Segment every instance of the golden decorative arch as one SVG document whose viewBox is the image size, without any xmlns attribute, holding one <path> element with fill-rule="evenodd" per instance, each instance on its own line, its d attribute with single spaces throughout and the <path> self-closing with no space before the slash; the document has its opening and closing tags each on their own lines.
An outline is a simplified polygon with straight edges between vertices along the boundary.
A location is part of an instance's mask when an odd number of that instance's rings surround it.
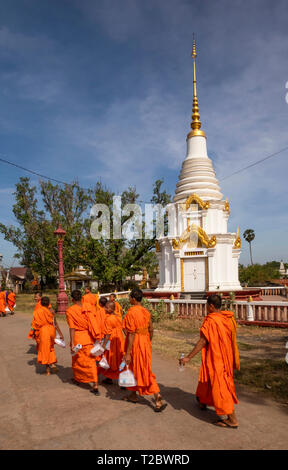
<svg viewBox="0 0 288 470">
<path fill-rule="evenodd" d="M 203 201 L 197 194 L 193 193 L 188 197 L 186 201 L 185 206 L 186 211 L 187 211 L 192 203 L 197 203 L 201 208 L 202 209 L 207 210 L 210 206 L 210 205 L 209 201 Z"/>
<path fill-rule="evenodd" d="M 173 239 L 172 242 L 173 249 L 177 250 L 181 248 L 182 244 L 188 239 L 191 233 L 197 233 L 198 237 L 206 248 L 214 248 L 217 242 L 216 236 L 214 234 L 210 239 L 209 237 L 205 231 L 200 227 L 194 224 L 193 224 L 188 228 L 190 229 L 185 230 L 179 240 Z"/>
</svg>

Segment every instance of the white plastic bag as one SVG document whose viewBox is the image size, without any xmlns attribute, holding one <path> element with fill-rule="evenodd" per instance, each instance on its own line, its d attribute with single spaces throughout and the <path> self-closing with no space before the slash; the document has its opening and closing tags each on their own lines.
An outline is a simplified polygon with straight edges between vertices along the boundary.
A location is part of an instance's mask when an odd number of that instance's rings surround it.
<svg viewBox="0 0 288 470">
<path fill-rule="evenodd" d="M 94 356 L 101 356 L 104 352 L 104 348 L 102 347 L 100 342 L 96 342 L 91 350 L 90 349 L 90 354 Z"/>
<path fill-rule="evenodd" d="M 64 348 L 66 347 L 65 341 L 61 339 L 60 340 L 60 336 L 58 332 L 56 332 L 56 336 L 54 342 L 56 344 Z"/>
<path fill-rule="evenodd" d="M 107 360 L 105 356 L 102 356 L 102 357 L 99 363 L 99 366 L 103 368 L 104 369 L 109 369 L 110 367 Z"/>
<path fill-rule="evenodd" d="M 66 347 L 66 344 L 64 340 L 60 340 L 62 339 L 56 337 L 54 341 L 55 343 L 56 344 L 64 348 Z"/>
<path fill-rule="evenodd" d="M 137 386 L 137 383 L 133 373 L 130 369 L 127 369 L 122 372 L 119 375 L 118 383 L 120 387 L 133 387 Z"/>
</svg>

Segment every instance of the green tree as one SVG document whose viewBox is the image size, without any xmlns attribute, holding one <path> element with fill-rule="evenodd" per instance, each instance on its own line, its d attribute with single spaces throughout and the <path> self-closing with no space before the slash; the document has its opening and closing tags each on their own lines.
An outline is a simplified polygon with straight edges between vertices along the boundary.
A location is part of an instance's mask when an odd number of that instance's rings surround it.
<svg viewBox="0 0 288 470">
<path fill-rule="evenodd" d="M 250 253 L 251 265 L 253 265 L 252 254 L 252 250 L 251 243 L 254 239 L 255 238 L 255 234 L 254 230 L 250 229 L 247 229 L 243 234 L 244 239 L 249 243 Z"/>
<path fill-rule="evenodd" d="M 104 287 L 115 286 L 118 290 L 122 287 L 126 277 L 141 273 L 145 267 L 150 274 L 158 263 L 154 248 L 155 246 L 155 232 L 150 239 L 145 239 L 145 226 L 143 222 L 142 238 L 135 240 L 113 239 L 113 222 L 111 217 L 110 224 L 110 239 L 102 240 L 95 240 L 90 237 L 87 240 L 87 258 L 90 268 L 94 273 L 96 278 L 101 281 L 103 290 Z M 171 197 L 166 192 L 161 190 L 163 180 L 157 180 L 153 187 L 153 196 L 151 200 L 152 204 L 159 204 L 166 205 L 171 201 Z M 133 204 L 138 202 L 139 198 L 135 188 L 130 187 L 121 194 L 122 209 L 127 204 Z M 92 198 L 96 204 L 105 201 L 109 208 L 112 209 L 113 193 L 107 189 L 101 190 L 101 199 L 96 192 Z M 124 224 L 128 221 L 130 216 L 121 216 L 121 231 Z M 110 212 L 112 218 L 112 210 Z"/>
<path fill-rule="evenodd" d="M 14 194 L 16 199 L 13 211 L 19 226 L 7 227 L 0 223 L 0 232 L 4 234 L 5 239 L 13 243 L 18 251 L 17 256 L 23 265 L 30 268 L 44 279 L 48 280 L 57 278 L 58 264 L 58 251 L 54 231 L 60 222 L 66 233 L 64 244 L 63 257 L 65 272 L 71 271 L 80 265 L 92 272 L 94 276 L 103 286 L 110 285 L 118 289 L 122 286 L 126 277 L 139 273 L 145 268 L 148 272 L 155 268 L 157 261 L 154 250 L 155 235 L 148 240 L 145 239 L 143 230 L 142 239 L 136 240 L 113 239 L 112 207 L 114 193 L 98 182 L 92 190 L 83 190 L 77 182 L 62 187 L 51 183 L 41 181 L 38 191 L 36 186 L 31 186 L 29 178 L 20 178 Z M 91 223 L 90 208 L 97 203 L 106 205 L 110 211 L 110 239 L 92 239 L 90 232 Z M 152 202 L 163 204 L 170 202 L 170 196 L 161 189 L 162 179 L 154 183 Z M 139 197 L 135 187 L 130 187 L 121 194 L 122 206 L 129 203 L 137 203 Z M 121 217 L 121 227 L 128 221 L 132 214 Z"/>
<path fill-rule="evenodd" d="M 89 203 L 89 198 L 76 182 L 63 188 L 48 182 L 41 181 L 38 195 L 36 186 L 31 186 L 29 178 L 21 178 L 16 186 L 15 197 L 16 201 L 13 207 L 14 214 L 18 223 L 18 227 L 13 226 L 7 227 L 0 223 L 0 230 L 4 235 L 5 239 L 13 243 L 19 251 L 16 255 L 24 266 L 29 267 L 47 281 L 56 277 L 58 268 L 58 252 L 54 232 L 60 222 L 66 231 L 64 255 L 64 263 L 66 271 L 70 271 L 80 264 L 83 258 L 83 229 L 85 225 L 85 216 Z M 38 200 L 39 194 L 41 198 L 41 209 Z"/>
<path fill-rule="evenodd" d="M 251 265 L 246 267 L 240 264 L 239 267 L 239 278 L 240 282 L 249 286 L 261 286 L 265 285 L 270 281 L 274 279 L 279 279 L 279 262 L 272 261 L 274 262 L 268 262 L 262 265 L 258 264 Z"/>
</svg>

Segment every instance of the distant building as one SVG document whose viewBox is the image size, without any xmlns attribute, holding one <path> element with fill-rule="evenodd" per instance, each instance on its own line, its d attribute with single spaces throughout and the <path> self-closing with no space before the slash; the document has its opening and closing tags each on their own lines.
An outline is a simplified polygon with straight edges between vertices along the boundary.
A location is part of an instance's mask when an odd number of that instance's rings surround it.
<svg viewBox="0 0 288 470">
<path fill-rule="evenodd" d="M 12 289 L 14 290 L 16 294 L 20 292 L 22 292 L 25 287 L 25 285 L 33 280 L 33 276 L 31 271 L 29 268 L 23 267 L 13 267 L 8 270 L 5 271 L 5 280 L 6 288 L 8 289 Z M 3 273 L 2 275 L 2 280 L 3 278 Z"/>
<path fill-rule="evenodd" d="M 66 289 L 69 289 L 70 291 L 87 287 L 89 287 L 96 290 L 98 289 L 98 282 L 92 279 L 92 272 L 87 272 L 83 266 L 80 266 L 70 273 L 65 274 L 64 277 Z"/>
<path fill-rule="evenodd" d="M 280 264 L 279 272 L 280 276 L 281 280 L 282 279 L 286 277 L 288 277 L 288 268 L 286 271 L 285 268 L 283 261 L 281 261 Z"/>
</svg>

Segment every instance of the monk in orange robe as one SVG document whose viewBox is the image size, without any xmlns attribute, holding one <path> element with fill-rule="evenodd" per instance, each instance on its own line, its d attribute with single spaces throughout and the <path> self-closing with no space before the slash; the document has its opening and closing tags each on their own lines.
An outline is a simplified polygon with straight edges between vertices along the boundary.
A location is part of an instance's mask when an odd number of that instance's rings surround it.
<svg viewBox="0 0 288 470">
<path fill-rule="evenodd" d="M 54 342 L 56 335 L 56 328 L 62 341 L 64 338 L 51 309 L 49 309 L 50 301 L 48 297 L 43 297 L 41 300 L 41 304 L 34 312 L 33 327 L 38 333 L 36 338 L 38 351 L 37 362 L 46 366 L 46 375 L 50 375 L 50 372 L 58 372 L 56 365 L 57 360 L 54 348 Z"/>
<path fill-rule="evenodd" d="M 100 326 L 101 332 L 101 339 L 104 339 L 105 333 L 105 321 L 107 314 L 105 307 L 108 301 L 106 297 L 100 297 L 99 302 L 99 306 L 96 310 L 95 315 L 96 319 Z"/>
<path fill-rule="evenodd" d="M 38 292 L 34 294 L 35 307 L 33 313 L 32 326 L 28 334 L 28 339 L 35 339 L 36 343 L 37 343 L 36 337 L 39 333 L 39 331 L 35 330 L 33 327 L 33 323 L 35 311 L 41 306 L 42 293 Z M 51 307 L 51 305 L 49 305 L 49 310 Z M 35 324 L 34 325 L 35 327 Z"/>
<path fill-rule="evenodd" d="M 122 329 L 122 322 L 119 318 L 115 313 L 115 303 L 110 301 L 105 304 L 106 317 L 104 324 L 104 339 L 103 348 L 105 349 L 108 341 L 110 341 L 110 349 L 105 351 L 104 355 L 110 367 L 109 369 L 98 368 L 98 372 L 105 376 L 107 378 L 101 383 L 113 384 L 113 379 L 118 379 L 119 375 L 119 367 L 122 361 L 124 353 L 124 345 L 125 341 Z"/>
<path fill-rule="evenodd" d="M 109 299 L 109 301 L 111 301 L 115 303 L 115 313 L 120 319 L 122 322 L 123 311 L 121 306 L 116 300 L 116 295 L 114 294 L 110 294 Z"/>
<path fill-rule="evenodd" d="M 219 419 L 213 424 L 222 427 L 238 428 L 238 423 L 233 405 L 238 403 L 233 378 L 233 369 L 240 370 L 239 354 L 236 341 L 236 324 L 233 312 L 229 311 L 221 311 L 221 297 L 218 295 L 210 295 L 207 300 L 207 310 L 208 314 L 205 318 L 200 331 L 200 339 L 192 351 L 184 358 L 179 361 L 185 364 L 191 360 L 197 353 L 201 351 L 201 366 L 196 396 L 202 410 L 209 406 L 214 406 L 217 416 L 222 416 L 227 415 L 227 419 Z"/>
<path fill-rule="evenodd" d="M 168 404 L 163 404 L 159 387 L 156 381 L 156 377 L 152 372 L 152 359 L 151 342 L 153 335 L 153 329 L 150 312 L 141 305 L 141 301 L 143 297 L 143 292 L 139 289 L 133 289 L 130 295 L 130 302 L 132 305 L 125 316 L 123 322 L 124 331 L 126 335 L 125 348 L 125 353 L 124 358 L 127 364 L 132 371 L 137 382 L 137 386 L 128 388 L 133 392 L 128 396 L 123 399 L 135 403 L 138 401 L 137 396 L 137 392 L 141 395 L 154 395 L 156 404 L 154 410 L 159 412 L 165 409 Z"/>
<path fill-rule="evenodd" d="M 5 289 L 4 291 L 0 286 L 0 315 L 1 317 L 5 317 L 6 315 L 7 296 Z"/>
<path fill-rule="evenodd" d="M 78 344 L 82 344 L 82 348 L 76 354 L 72 356 L 72 363 L 74 382 L 78 383 L 88 383 L 92 384 L 92 393 L 99 396 L 98 385 L 98 376 L 97 371 L 96 358 L 91 355 L 90 352 L 96 340 L 100 341 L 100 326 L 96 319 L 92 310 L 88 308 L 87 303 L 83 305 L 81 301 L 81 290 L 75 290 L 71 293 L 73 305 L 66 310 L 66 317 L 70 332 L 70 343 L 71 353 L 74 354 L 73 348 Z"/>
<path fill-rule="evenodd" d="M 14 308 L 16 301 L 16 296 L 12 289 L 9 290 L 8 299 L 8 307 L 10 311 L 11 314 L 14 314 Z"/>
<path fill-rule="evenodd" d="M 99 306 L 99 298 L 98 294 L 95 294 L 91 293 L 91 291 L 89 287 L 86 287 L 85 289 L 85 293 L 82 298 L 82 302 L 83 304 L 86 303 L 90 305 L 94 308 L 97 309 Z"/>
</svg>

